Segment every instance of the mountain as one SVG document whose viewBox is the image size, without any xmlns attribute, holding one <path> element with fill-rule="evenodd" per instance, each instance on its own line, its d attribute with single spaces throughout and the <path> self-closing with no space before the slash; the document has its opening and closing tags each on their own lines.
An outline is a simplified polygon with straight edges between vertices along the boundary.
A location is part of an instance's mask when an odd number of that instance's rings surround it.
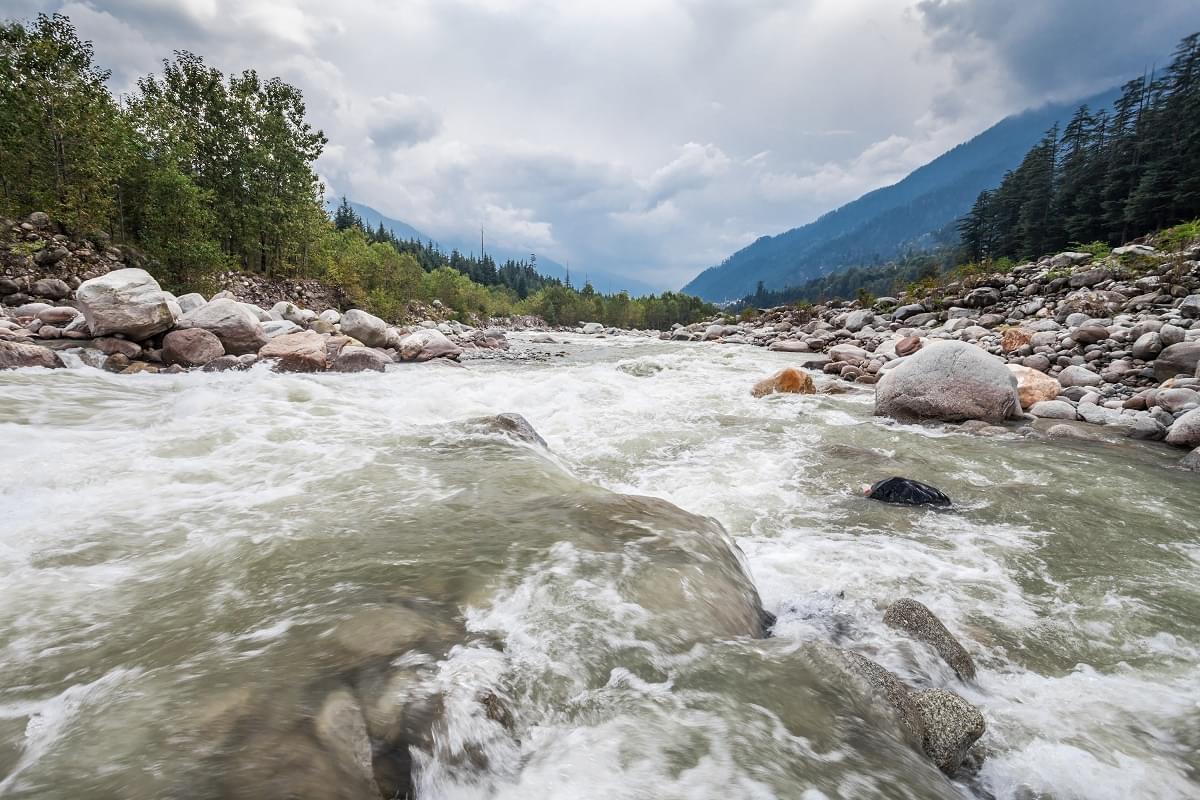
<svg viewBox="0 0 1200 800">
<path fill-rule="evenodd" d="M 1016 168 L 1026 153 L 1053 124 L 1065 125 L 1079 105 L 1087 104 L 1093 111 L 1110 107 L 1120 93 L 1115 88 L 1078 102 L 1048 105 L 1010 116 L 916 170 L 894 185 L 875 190 L 807 224 L 775 236 L 764 236 L 697 276 L 681 290 L 714 302 L 752 295 L 761 280 L 768 289 L 799 285 L 820 276 L 853 266 L 878 264 L 913 250 L 921 250 L 958 240 L 954 223 L 967 212 L 981 191 L 997 186 L 1007 171 Z"/>
<path fill-rule="evenodd" d="M 348 199 L 349 205 L 370 228 L 375 229 L 381 224 L 402 239 L 415 239 L 425 242 L 435 242 L 446 254 L 455 248 L 464 253 L 478 253 L 479 238 L 456 238 L 440 239 L 428 235 L 402 221 L 386 216 L 374 208 Z M 571 277 L 574 286 L 582 287 L 585 276 L 597 292 L 608 293 L 628 292 L 631 297 L 660 293 L 661 288 L 619 274 L 590 270 L 585 273 L 577 269 Z M 527 261 L 532 253 L 530 249 L 515 249 L 498 247 L 488 244 L 487 251 L 499 265 L 510 259 L 517 261 Z M 538 254 L 536 270 L 546 276 L 564 280 L 568 277 L 567 267 L 553 260 Z M 331 216 L 341 200 L 326 200 L 327 209 Z"/>
</svg>

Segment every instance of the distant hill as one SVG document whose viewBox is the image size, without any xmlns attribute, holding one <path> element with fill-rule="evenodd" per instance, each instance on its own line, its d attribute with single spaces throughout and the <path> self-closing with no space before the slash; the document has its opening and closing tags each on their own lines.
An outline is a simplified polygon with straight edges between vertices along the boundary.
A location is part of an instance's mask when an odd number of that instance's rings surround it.
<svg viewBox="0 0 1200 800">
<path fill-rule="evenodd" d="M 1094 110 L 1111 107 L 1119 92 L 1116 88 L 1077 102 L 1048 105 L 1011 116 L 918 169 L 894 185 L 875 190 L 805 225 L 775 236 L 764 236 L 732 255 L 720 265 L 705 270 L 682 289 L 710 301 L 723 301 L 753 294 L 760 280 L 770 289 L 801 285 L 815 278 L 853 266 L 876 265 L 911 251 L 922 250 L 957 240 L 954 222 L 967 212 L 980 192 L 998 185 L 1005 172 L 1016 167 L 1027 152 L 1055 122 L 1064 125 L 1081 103 Z"/>
<path fill-rule="evenodd" d="M 456 248 L 461 252 L 478 254 L 479 248 L 478 232 L 466 237 L 441 239 L 427 235 L 403 221 L 388 217 L 372 207 L 348 199 L 349 205 L 368 226 L 374 229 L 382 223 L 384 228 L 393 231 L 400 239 L 417 239 L 423 242 L 435 242 L 446 254 Z M 615 293 L 626 290 L 632 297 L 658 293 L 662 290 L 646 283 L 617 274 L 590 270 L 586 272 L 577 269 L 570 277 L 573 285 L 582 287 L 585 275 L 597 291 L 603 293 Z M 518 250 L 493 246 L 485 242 L 489 254 L 498 264 L 510 259 L 517 261 L 527 261 L 533 251 L 529 249 Z M 546 276 L 565 280 L 567 276 L 567 267 L 538 253 L 536 271 Z M 340 198 L 326 201 L 327 209 L 331 216 L 340 202 Z"/>
</svg>

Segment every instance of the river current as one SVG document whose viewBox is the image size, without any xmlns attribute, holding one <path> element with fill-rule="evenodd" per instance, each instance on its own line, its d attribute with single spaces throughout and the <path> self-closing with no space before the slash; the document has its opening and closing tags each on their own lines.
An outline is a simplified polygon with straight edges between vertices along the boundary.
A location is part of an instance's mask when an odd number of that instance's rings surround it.
<svg viewBox="0 0 1200 800">
<path fill-rule="evenodd" d="M 343 765 L 372 762 L 399 797 L 409 773 L 418 799 L 820 798 L 1183 798 L 1200 796 L 1200 484 L 1163 445 L 970 436 L 951 426 L 898 425 L 872 416 L 872 392 L 751 398 L 751 385 L 796 358 L 749 347 L 565 336 L 563 345 L 536 345 L 516 334 L 514 351 L 549 353 L 545 360 L 471 360 L 466 367 L 397 365 L 384 374 L 278 375 L 261 366 L 244 373 L 121 376 L 86 367 L 0 373 L 0 796 L 27 798 L 369 797 Z M 948 780 L 823 656 L 834 646 L 867 655 L 915 686 L 949 687 L 981 709 L 988 726 L 969 768 Z M 905 595 L 929 605 L 975 658 L 978 679 L 964 684 L 932 651 L 882 624 L 883 609 Z M 956 502 L 951 512 L 885 506 L 863 498 L 862 486 L 895 474 L 937 485 Z M 549 446 L 527 445 L 469 420 L 505 411 L 524 415 Z M 751 638 L 738 562 L 777 621 L 771 638 Z M 360 708 L 372 742 L 391 735 L 413 743 L 407 754 L 364 752 L 354 738 Z"/>
</svg>

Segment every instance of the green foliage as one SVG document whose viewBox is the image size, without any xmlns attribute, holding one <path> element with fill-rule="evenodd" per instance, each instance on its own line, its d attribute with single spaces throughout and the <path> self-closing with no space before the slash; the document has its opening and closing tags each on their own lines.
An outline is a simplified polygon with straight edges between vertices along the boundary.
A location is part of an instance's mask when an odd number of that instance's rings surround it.
<svg viewBox="0 0 1200 800">
<path fill-rule="evenodd" d="M 989 257 L 1034 257 L 1065 248 L 1068 242 L 1094 242 L 1071 246 L 1106 256 L 1108 247 L 1200 215 L 1200 96 L 1200 32 L 1183 38 L 1167 68 L 1151 78 L 1139 77 L 1126 83 L 1111 112 L 1091 113 L 1086 106 L 1080 108 L 1059 137 L 1056 125 L 1027 155 L 1019 168 L 1007 174 L 997 188 L 980 194 L 970 212 L 958 224 L 962 244 L 970 259 L 983 260 Z"/>
<path fill-rule="evenodd" d="M 1194 219 L 1171 227 L 1159 233 L 1156 238 L 1159 247 L 1164 250 L 1172 252 L 1178 252 L 1200 239 L 1200 219 Z"/>
<path fill-rule="evenodd" d="M 738 319 L 741 321 L 749 321 L 757 318 L 761 313 L 759 309 L 751 306 L 743 309 L 738 315 Z"/>
<path fill-rule="evenodd" d="M 1068 247 L 1071 251 L 1090 253 L 1097 260 L 1108 257 L 1111 253 L 1111 248 L 1106 242 L 1097 241 L 1089 243 L 1072 242 Z"/>
</svg>

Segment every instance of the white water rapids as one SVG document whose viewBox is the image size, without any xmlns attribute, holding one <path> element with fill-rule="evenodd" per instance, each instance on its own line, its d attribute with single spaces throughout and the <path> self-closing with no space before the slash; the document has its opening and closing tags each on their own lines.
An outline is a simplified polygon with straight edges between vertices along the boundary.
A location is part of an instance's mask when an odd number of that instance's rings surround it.
<svg viewBox="0 0 1200 800">
<path fill-rule="evenodd" d="M 299 752 L 296 717 L 321 727 L 323 698 L 378 685 L 381 698 L 417 671 L 436 682 L 444 725 L 429 748 L 413 748 L 418 798 L 1053 798 L 1198 798 L 1200 790 L 1200 485 L 1162 445 L 1084 443 L 966 435 L 951 427 L 898 425 L 871 416 L 872 393 L 751 398 L 750 385 L 792 359 L 750 347 L 568 337 L 567 345 L 532 345 L 515 336 L 517 349 L 562 352 L 546 361 L 470 361 L 467 368 L 398 365 L 384 374 L 278 375 L 261 366 L 245 373 L 122 376 L 87 368 L 0 372 L 0 796 L 54 798 L 271 797 L 259 778 Z M 952 781 L 910 748 L 805 647 L 814 642 L 863 653 L 917 686 L 947 686 L 977 706 L 988 721 L 979 764 Z M 611 494 L 651 496 L 718 521 L 740 546 L 765 608 L 779 617 L 770 640 L 723 635 L 726 619 L 698 619 L 678 609 L 715 571 L 687 572 L 691 549 L 634 550 L 631 536 L 688 527 L 686 514 Z M 960 639 L 980 667 L 976 682 L 963 684 L 930 650 L 882 624 L 883 608 L 904 595 L 925 602 Z M 336 641 L 366 653 L 392 629 L 362 612 L 385 607 L 422 618 L 422 651 L 370 670 L 338 660 Z M 886 506 L 862 498 L 861 485 L 899 474 L 941 487 L 957 504 L 951 513 Z M 549 444 L 549 453 L 467 430 L 463 420 L 503 412 L 522 413 Z M 680 587 L 636 578 L 678 565 L 686 577 Z M 495 720 L 479 712 L 480 687 L 503 700 Z"/>
</svg>

